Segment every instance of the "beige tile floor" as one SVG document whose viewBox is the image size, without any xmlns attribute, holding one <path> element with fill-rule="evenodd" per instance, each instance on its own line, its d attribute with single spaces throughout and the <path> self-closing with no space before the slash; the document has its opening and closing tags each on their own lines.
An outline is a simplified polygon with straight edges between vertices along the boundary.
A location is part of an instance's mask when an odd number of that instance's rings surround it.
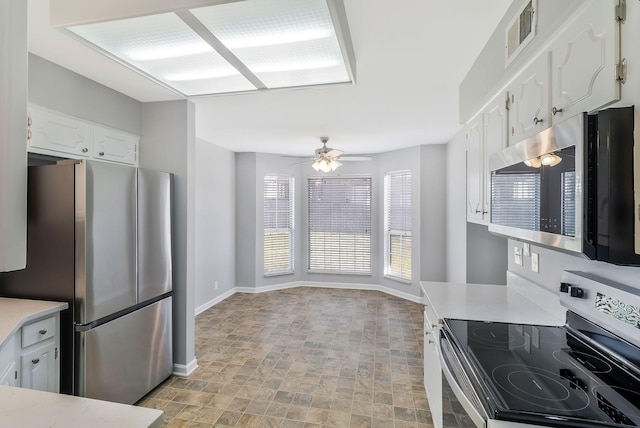
<svg viewBox="0 0 640 428">
<path fill-rule="evenodd" d="M 423 385 L 423 367 L 422 306 L 381 292 L 317 288 L 296 288 L 257 294 L 236 294 L 196 317 L 196 354 L 199 368 L 187 378 L 171 377 L 142 400 L 139 405 L 162 409 L 165 413 L 164 427 L 334 427 L 431 427 L 431 416 Z"/>
</svg>

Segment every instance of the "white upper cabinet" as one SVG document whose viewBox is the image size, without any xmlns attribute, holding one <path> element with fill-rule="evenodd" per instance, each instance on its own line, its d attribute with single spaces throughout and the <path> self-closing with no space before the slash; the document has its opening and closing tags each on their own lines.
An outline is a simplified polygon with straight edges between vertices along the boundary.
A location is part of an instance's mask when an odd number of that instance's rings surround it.
<svg viewBox="0 0 640 428">
<path fill-rule="evenodd" d="M 25 0 L 2 0 L 0 4 L 0 85 L 0 272 L 22 269 L 26 266 L 27 182 L 27 153 L 26 149 L 27 129 L 27 5 Z"/>
<path fill-rule="evenodd" d="M 552 90 L 551 109 L 554 122 L 558 122 L 582 112 L 588 112 L 620 99 L 620 82 L 617 78 L 617 65 L 620 61 L 618 48 L 619 32 L 616 10 L 617 0 L 593 0 L 586 3 L 572 18 L 566 25 L 566 29 L 553 44 L 551 52 Z"/>
<path fill-rule="evenodd" d="M 507 131 L 508 125 L 508 119 L 506 107 L 508 94 L 500 93 L 489 105 L 484 112 L 484 136 L 485 144 L 484 167 L 484 198 L 483 205 L 484 219 L 488 223 L 490 219 L 491 185 L 491 172 L 489 166 L 489 159 L 491 155 L 507 147 L 508 143 Z"/>
<path fill-rule="evenodd" d="M 134 135 L 108 128 L 102 126 L 36 107 L 31 106 L 29 110 L 30 114 L 30 129 L 29 152 L 44 154 L 75 159 L 91 159 L 133 165 L 138 165 L 138 153 L 139 137 Z"/>
<path fill-rule="evenodd" d="M 86 158 L 91 157 L 92 153 L 93 128 L 85 122 L 43 110 L 31 107 L 30 110 L 31 130 L 29 145 L 30 149 L 42 149 L 54 152 L 59 152 L 58 156 L 72 155 L 77 157 Z"/>
<path fill-rule="evenodd" d="M 515 78 L 508 88 L 510 100 L 509 115 L 509 145 L 514 144 L 545 129 L 550 126 L 549 115 L 549 63 L 547 54 L 543 54 L 538 57 Z"/>
<path fill-rule="evenodd" d="M 135 164 L 137 161 L 137 152 L 139 140 L 138 137 L 128 134 L 104 128 L 95 128 L 94 133 L 93 154 L 96 159 L 100 159 L 127 164 Z"/>
<path fill-rule="evenodd" d="M 467 221 L 482 222 L 483 218 L 483 209 L 484 205 L 483 198 L 483 191 L 484 185 L 483 181 L 484 161 L 483 134 L 483 115 L 481 114 L 468 123 L 466 136 L 467 140 Z"/>
</svg>

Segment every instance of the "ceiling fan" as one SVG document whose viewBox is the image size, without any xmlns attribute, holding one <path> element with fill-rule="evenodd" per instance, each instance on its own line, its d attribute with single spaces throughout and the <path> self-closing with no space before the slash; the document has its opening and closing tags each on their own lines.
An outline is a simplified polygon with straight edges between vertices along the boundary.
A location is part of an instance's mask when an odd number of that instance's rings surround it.
<svg viewBox="0 0 640 428">
<path fill-rule="evenodd" d="M 328 172 L 333 171 L 343 164 L 341 161 L 367 161 L 372 159 L 368 156 L 356 156 L 342 157 L 343 151 L 327 147 L 328 137 L 320 137 L 320 141 L 324 145 L 320 148 L 316 149 L 312 167 L 317 171 Z"/>
</svg>

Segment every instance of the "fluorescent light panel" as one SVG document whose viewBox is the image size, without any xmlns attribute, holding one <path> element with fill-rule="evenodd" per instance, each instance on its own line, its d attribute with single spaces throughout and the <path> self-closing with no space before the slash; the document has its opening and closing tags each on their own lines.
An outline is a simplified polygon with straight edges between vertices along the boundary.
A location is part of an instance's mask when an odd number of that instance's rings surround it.
<svg viewBox="0 0 640 428">
<path fill-rule="evenodd" d="M 228 50 L 241 63 L 256 77 L 268 88 L 276 88 L 350 82 L 350 76 L 347 69 L 326 0 L 245 0 L 189 10 Z M 255 86 L 233 65 L 235 59 L 220 54 L 173 12 L 153 15 L 67 27 L 68 30 L 140 71 L 188 96 L 256 90 Z"/>
</svg>

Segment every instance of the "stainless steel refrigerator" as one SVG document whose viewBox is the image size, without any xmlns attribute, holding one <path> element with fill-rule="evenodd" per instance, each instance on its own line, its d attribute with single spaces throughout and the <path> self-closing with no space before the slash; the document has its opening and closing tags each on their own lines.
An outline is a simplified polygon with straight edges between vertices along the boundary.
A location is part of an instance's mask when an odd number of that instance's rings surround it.
<svg viewBox="0 0 640 428">
<path fill-rule="evenodd" d="M 13 273 L 4 278 L 1 291 L 3 295 L 67 301 L 70 308 L 61 315 L 61 391 L 81 396 L 125 403 L 135 403 L 172 373 L 172 304 L 171 175 L 167 173 L 93 161 L 66 161 L 53 165 L 28 167 L 28 236 L 27 269 Z"/>
</svg>

